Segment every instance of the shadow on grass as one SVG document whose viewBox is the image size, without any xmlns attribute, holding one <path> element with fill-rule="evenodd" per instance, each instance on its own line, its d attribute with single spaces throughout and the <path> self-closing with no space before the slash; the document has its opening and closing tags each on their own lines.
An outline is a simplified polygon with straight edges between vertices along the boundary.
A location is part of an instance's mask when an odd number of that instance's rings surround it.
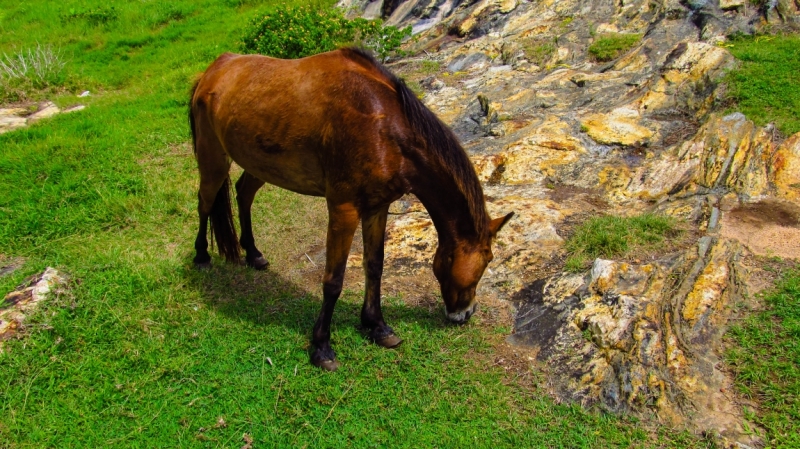
<svg viewBox="0 0 800 449">
<path fill-rule="evenodd" d="M 204 303 L 231 318 L 248 321 L 259 326 L 268 327 L 279 326 L 310 339 L 312 329 L 320 311 L 322 302 L 321 294 L 312 292 L 287 278 L 271 267 L 261 272 L 245 267 L 227 263 L 215 257 L 211 268 L 203 271 L 194 268 L 188 260 L 182 274 L 187 284 L 200 293 Z M 440 313 L 431 313 L 431 308 L 424 304 L 408 305 L 397 298 L 383 298 L 382 307 L 385 320 L 391 326 L 412 322 L 423 330 L 433 332 L 452 326 Z M 360 315 L 364 292 L 345 291 L 337 302 L 332 324 L 332 332 L 335 339 L 336 328 L 355 327 L 366 339 L 366 331 L 361 328 Z M 363 272 L 357 269 L 348 271 L 348 276 L 363 276 Z"/>
</svg>

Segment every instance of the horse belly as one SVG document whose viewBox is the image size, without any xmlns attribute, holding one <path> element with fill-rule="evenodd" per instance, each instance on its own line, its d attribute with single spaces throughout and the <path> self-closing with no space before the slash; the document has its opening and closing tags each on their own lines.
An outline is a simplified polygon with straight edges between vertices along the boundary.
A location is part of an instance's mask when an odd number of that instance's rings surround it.
<svg viewBox="0 0 800 449">
<path fill-rule="evenodd" d="M 297 193 L 314 196 L 325 196 L 325 180 L 324 173 L 319 164 L 318 159 L 312 152 L 285 148 L 275 144 L 265 148 L 254 148 L 249 151 L 242 151 L 236 147 L 231 148 L 228 153 L 234 161 L 248 172 L 266 182 Z"/>
</svg>

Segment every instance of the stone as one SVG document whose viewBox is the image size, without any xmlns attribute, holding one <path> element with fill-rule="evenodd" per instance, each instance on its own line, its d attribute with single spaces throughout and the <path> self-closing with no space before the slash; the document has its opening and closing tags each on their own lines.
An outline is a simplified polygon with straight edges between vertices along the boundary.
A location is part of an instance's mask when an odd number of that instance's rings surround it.
<svg viewBox="0 0 800 449">
<path fill-rule="evenodd" d="M 720 0 L 720 8 L 723 10 L 729 10 L 741 8 L 745 6 L 745 0 Z"/>
<path fill-rule="evenodd" d="M 25 127 L 27 123 L 27 119 L 22 117 L 12 116 L 0 116 L 0 134 L 24 127 Z"/>
<path fill-rule="evenodd" d="M 66 285 L 67 277 L 49 266 L 44 272 L 31 278 L 24 284 L 16 290 L 5 295 L 0 310 L 0 352 L 3 351 L 3 341 L 15 337 L 23 325 L 25 318 L 33 312 L 41 302 L 48 299 Z"/>
<path fill-rule="evenodd" d="M 733 402 L 720 391 L 729 388 L 731 381 L 719 366 L 722 336 L 725 331 L 730 304 L 746 292 L 737 280 L 733 267 L 741 247 L 735 242 L 719 239 L 709 239 L 679 256 L 670 256 L 644 265 L 597 259 L 588 273 L 558 275 L 533 283 L 517 295 L 515 329 L 509 340 L 514 343 L 532 346 L 551 372 L 550 385 L 561 399 L 602 405 L 608 409 L 622 411 L 654 412 L 674 425 L 700 420 L 704 426 L 721 429 L 722 435 L 738 437 L 744 432 L 742 415 Z M 681 404 L 692 403 L 692 412 L 686 412 Z"/>
<path fill-rule="evenodd" d="M 630 146 L 646 144 L 653 135 L 651 130 L 641 125 L 639 120 L 640 116 L 637 110 L 625 108 L 620 108 L 612 111 L 606 114 L 601 113 L 590 115 L 580 122 L 582 127 L 592 139 L 601 144 Z"/>
<path fill-rule="evenodd" d="M 51 117 L 60 113 L 62 111 L 54 103 L 50 102 L 45 103 L 41 104 L 39 110 L 28 117 L 28 121 L 32 123 L 42 119 Z"/>
<path fill-rule="evenodd" d="M 792 136 L 782 143 L 773 157 L 774 181 L 778 194 L 782 197 L 800 202 L 800 132 Z"/>
</svg>

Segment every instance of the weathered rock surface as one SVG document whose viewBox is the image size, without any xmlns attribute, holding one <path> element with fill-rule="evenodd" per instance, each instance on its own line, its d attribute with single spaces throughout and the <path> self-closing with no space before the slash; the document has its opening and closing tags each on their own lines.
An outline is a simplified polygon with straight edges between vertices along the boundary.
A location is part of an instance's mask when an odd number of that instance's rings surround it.
<svg viewBox="0 0 800 449">
<path fill-rule="evenodd" d="M 31 111 L 30 109 L 22 108 L 0 108 L 0 134 L 2 134 L 16 129 L 23 128 L 37 121 L 51 117 L 63 113 L 75 112 L 85 109 L 85 105 L 77 105 L 63 110 L 51 102 L 47 101 L 38 105 L 35 110 Z"/>
<path fill-rule="evenodd" d="M 561 398 L 603 405 L 613 410 L 654 413 L 662 420 L 746 442 L 742 414 L 728 390 L 729 380 L 717 362 L 732 302 L 747 291 L 746 272 L 738 256 L 742 251 L 800 257 L 784 239 L 800 229 L 793 212 L 800 201 L 800 133 L 781 142 L 771 127 L 759 128 L 741 114 L 719 114 L 719 79 L 737 63 L 721 43 L 732 33 L 799 28 L 800 1 L 778 0 L 757 8 L 744 1 L 635 0 L 623 2 L 562 0 L 520 1 L 387 0 L 371 2 L 343 0 L 340 4 L 382 15 L 391 24 L 412 25 L 417 36 L 407 47 L 418 56 L 394 61 L 391 68 L 421 89 L 424 102 L 457 132 L 483 183 L 490 214 L 518 213 L 498 237 L 494 260 L 479 286 L 479 293 L 513 301 L 519 309 L 512 341 L 538 348 L 555 393 Z M 590 273 L 558 274 L 565 228 L 590 215 L 655 211 L 685 219 L 701 237 L 690 249 L 637 265 L 597 260 Z M 387 275 L 411 276 L 428 271 L 437 240 L 427 212 L 411 197 L 394 207 L 386 245 Z M 616 33 L 639 35 L 642 39 L 611 62 L 596 61 L 587 50 L 599 36 Z M 752 209 L 763 219 L 746 228 Z M 748 238 L 730 231 L 747 228 Z"/>
<path fill-rule="evenodd" d="M 3 349 L 3 342 L 16 336 L 19 330 L 23 327 L 26 316 L 30 315 L 38 306 L 41 302 L 47 299 L 57 290 L 66 284 L 66 277 L 53 268 L 49 267 L 42 273 L 33 277 L 14 291 L 8 293 L 0 304 L 0 353 Z"/>
<path fill-rule="evenodd" d="M 730 382 L 720 368 L 720 340 L 725 328 L 726 310 L 742 293 L 742 278 L 737 262 L 741 249 L 737 241 L 705 237 L 688 251 L 645 264 L 637 265 L 597 259 L 588 274 L 561 274 L 535 282 L 515 296 L 518 310 L 512 342 L 537 348 L 539 357 L 551 370 L 550 385 L 560 398 L 583 403 L 599 403 L 617 412 L 647 408 L 655 410 L 661 418 L 676 424 L 690 420 L 697 427 L 714 429 L 723 435 L 736 438 L 744 433 L 741 413 L 725 393 L 730 387 Z"/>
</svg>

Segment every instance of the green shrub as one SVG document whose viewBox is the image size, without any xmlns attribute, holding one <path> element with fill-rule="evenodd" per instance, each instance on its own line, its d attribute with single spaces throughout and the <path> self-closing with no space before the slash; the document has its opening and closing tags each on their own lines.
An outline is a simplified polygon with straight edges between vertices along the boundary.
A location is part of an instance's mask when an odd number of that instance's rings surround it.
<svg viewBox="0 0 800 449">
<path fill-rule="evenodd" d="M 674 236 L 680 233 L 675 219 L 671 217 L 646 213 L 638 216 L 628 217 L 605 216 L 592 218 L 576 228 L 572 236 L 566 240 L 565 247 L 569 254 L 564 268 L 569 271 L 578 271 L 583 270 L 589 260 L 599 257 L 613 257 L 626 256 L 635 251 L 645 251 L 657 249 L 663 244 L 665 236 Z"/>
<path fill-rule="evenodd" d="M 616 33 L 614 34 L 607 34 L 600 37 L 589 47 L 588 52 L 597 60 L 602 62 L 614 60 L 623 53 L 637 44 L 641 38 L 641 34 L 630 34 Z"/>
<path fill-rule="evenodd" d="M 760 126 L 773 121 L 785 136 L 800 132 L 800 67 L 800 36 L 765 36 L 734 39 L 728 49 L 741 63 L 739 68 L 730 72 L 726 78 L 730 99 L 735 103 L 735 107 Z"/>
<path fill-rule="evenodd" d="M 551 41 L 546 41 L 531 39 L 522 41 L 522 49 L 527 60 L 532 63 L 538 65 L 542 65 L 548 61 L 556 51 L 556 45 Z"/>
<path fill-rule="evenodd" d="M 333 50 L 346 45 L 361 45 L 373 51 L 383 60 L 396 51 L 403 39 L 411 34 L 411 27 L 400 29 L 393 26 L 383 26 L 381 20 L 367 20 L 362 18 L 346 19 L 340 9 L 322 10 L 307 6 L 293 7 L 280 6 L 268 13 L 253 19 L 243 38 L 241 50 L 247 53 L 257 53 L 280 58 L 298 58 Z"/>
</svg>

